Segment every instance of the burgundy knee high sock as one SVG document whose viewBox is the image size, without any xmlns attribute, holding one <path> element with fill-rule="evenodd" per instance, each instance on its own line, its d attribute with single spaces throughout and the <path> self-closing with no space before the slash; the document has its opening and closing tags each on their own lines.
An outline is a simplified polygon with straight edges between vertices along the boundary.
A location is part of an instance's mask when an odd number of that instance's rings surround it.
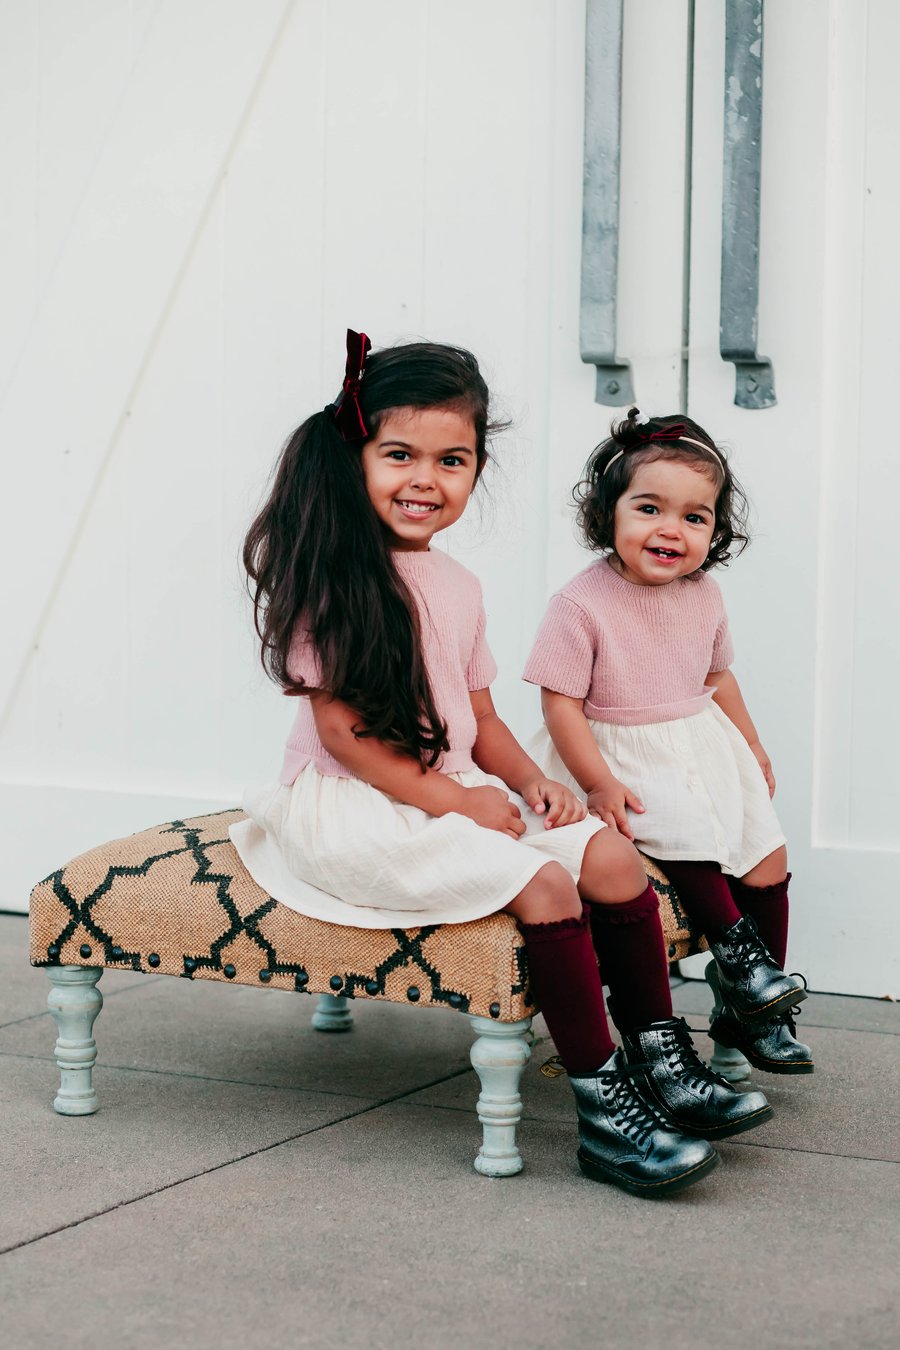
<svg viewBox="0 0 900 1350">
<path fill-rule="evenodd" d="M 729 877 L 728 884 L 735 902 L 741 913 L 754 919 L 760 938 L 782 970 L 786 959 L 789 909 L 788 888 L 791 877 L 789 872 L 783 881 L 770 886 L 760 887 L 747 885 L 740 879 Z"/>
<path fill-rule="evenodd" d="M 590 918 L 594 943 L 601 957 L 604 979 L 610 989 L 610 1006 L 617 1026 L 625 1030 L 673 1017 L 666 950 L 659 914 L 659 901 L 650 884 L 633 900 L 620 904 L 590 903 Z"/>
<path fill-rule="evenodd" d="M 709 939 L 716 939 L 722 929 L 730 928 L 741 919 L 741 911 L 735 903 L 729 884 L 717 863 L 706 861 L 658 860 L 657 864 L 676 888 L 679 902 L 694 925 Z"/>
<path fill-rule="evenodd" d="M 560 1058 L 567 1071 L 574 1074 L 592 1073 L 608 1061 L 614 1050 L 608 1027 L 596 957 L 589 930 L 587 912 L 580 917 L 555 922 L 534 924 L 518 923 L 526 945 L 530 981 Z"/>
</svg>

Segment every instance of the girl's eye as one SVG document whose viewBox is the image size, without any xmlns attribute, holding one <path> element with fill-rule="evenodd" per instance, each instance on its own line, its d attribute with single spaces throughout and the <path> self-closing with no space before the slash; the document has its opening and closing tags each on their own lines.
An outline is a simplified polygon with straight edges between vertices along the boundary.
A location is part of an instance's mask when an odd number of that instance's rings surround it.
<svg viewBox="0 0 900 1350">
<path fill-rule="evenodd" d="M 706 518 L 696 513 L 689 513 L 685 518 L 688 523 L 699 525 L 705 525 L 707 522 Z"/>
<path fill-rule="evenodd" d="M 404 450 L 396 449 L 388 451 L 388 458 L 396 461 L 403 462 L 410 458 L 409 453 Z"/>
<path fill-rule="evenodd" d="M 638 510 L 643 513 L 648 515 L 657 514 L 658 510 L 654 504 L 647 503 L 639 505 Z"/>
<path fill-rule="evenodd" d="M 442 457 L 441 463 L 449 467 L 458 467 L 462 465 L 463 461 L 461 457 L 457 455 L 450 454 Z"/>
</svg>

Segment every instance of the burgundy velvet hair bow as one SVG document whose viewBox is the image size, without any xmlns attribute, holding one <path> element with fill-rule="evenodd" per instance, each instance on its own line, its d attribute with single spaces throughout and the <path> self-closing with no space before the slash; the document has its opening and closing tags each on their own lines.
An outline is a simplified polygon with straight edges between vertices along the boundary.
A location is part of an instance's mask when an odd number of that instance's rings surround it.
<svg viewBox="0 0 900 1350">
<path fill-rule="evenodd" d="M 346 338 L 347 356 L 344 381 L 341 392 L 333 405 L 333 415 L 335 423 L 343 438 L 349 442 L 366 439 L 368 435 L 360 404 L 360 387 L 366 359 L 371 347 L 371 342 L 367 335 L 348 329 Z"/>
<path fill-rule="evenodd" d="M 676 441 L 687 434 L 687 427 L 683 424 L 675 424 L 663 429 L 655 431 L 645 436 L 640 436 L 629 448 L 655 441 Z"/>
</svg>

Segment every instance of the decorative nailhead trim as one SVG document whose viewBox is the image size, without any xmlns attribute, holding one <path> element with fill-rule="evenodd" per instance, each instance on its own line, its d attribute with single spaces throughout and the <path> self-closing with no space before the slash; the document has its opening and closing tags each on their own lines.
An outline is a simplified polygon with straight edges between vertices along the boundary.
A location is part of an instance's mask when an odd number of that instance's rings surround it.
<svg viewBox="0 0 900 1350">
<path fill-rule="evenodd" d="M 259 980 L 264 983 L 268 983 L 272 977 L 272 972 L 267 969 L 261 969 L 259 972 Z"/>
<path fill-rule="evenodd" d="M 157 968 L 161 963 L 161 957 L 156 953 L 150 953 L 147 958 L 148 965 L 153 968 Z"/>
<path fill-rule="evenodd" d="M 343 987 L 343 980 L 341 976 L 335 975 L 330 978 L 329 983 L 331 990 L 338 991 Z"/>
<path fill-rule="evenodd" d="M 295 990 L 298 992 L 305 992 L 309 980 L 309 976 L 305 970 L 301 970 L 295 973 Z"/>
<path fill-rule="evenodd" d="M 79 953 L 82 958 L 86 958 L 90 957 L 92 953 L 92 949 L 90 945 L 86 943 L 82 943 L 79 949 Z"/>
<path fill-rule="evenodd" d="M 223 973 L 228 980 L 233 979 L 236 974 L 236 969 L 234 965 L 229 963 L 223 967 Z"/>
<path fill-rule="evenodd" d="M 113 946 L 111 950 L 111 959 L 118 960 L 122 959 L 124 952 L 121 946 Z"/>
<path fill-rule="evenodd" d="M 497 1002 L 495 1002 L 490 1005 L 489 1010 L 490 1016 L 495 1019 L 499 1018 L 501 1013 L 501 1005 Z"/>
<path fill-rule="evenodd" d="M 413 985 L 408 987 L 407 992 L 407 1000 L 414 1003 L 420 1000 L 421 995 L 420 990 L 417 986 Z"/>
<path fill-rule="evenodd" d="M 366 994 L 373 996 L 377 995 L 380 992 L 378 980 L 368 980 L 364 986 Z"/>
<path fill-rule="evenodd" d="M 185 957 L 183 963 L 185 972 L 190 975 L 197 969 L 197 961 L 193 958 Z"/>
<path fill-rule="evenodd" d="M 47 954 L 51 960 L 55 960 L 59 958 L 61 949 L 59 945 L 55 943 L 48 945 Z"/>
</svg>

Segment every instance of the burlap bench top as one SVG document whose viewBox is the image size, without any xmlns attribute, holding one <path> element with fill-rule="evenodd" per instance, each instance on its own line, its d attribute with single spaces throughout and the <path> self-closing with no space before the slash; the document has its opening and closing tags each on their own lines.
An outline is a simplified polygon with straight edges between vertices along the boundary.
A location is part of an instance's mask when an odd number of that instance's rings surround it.
<svg viewBox="0 0 900 1350">
<path fill-rule="evenodd" d="M 230 840 L 227 828 L 244 814 L 235 809 L 158 826 L 83 853 L 35 887 L 30 906 L 31 963 L 37 965 L 108 967 L 202 979 L 445 1007 L 510 1023 L 531 1016 L 537 1009 L 529 993 L 524 946 L 514 920 L 504 912 L 460 925 L 439 925 L 383 931 L 345 927 L 302 916 L 271 898 L 247 873 Z M 700 950 L 669 884 L 649 862 L 646 868 L 660 895 L 662 918 L 670 960 Z"/>
</svg>

